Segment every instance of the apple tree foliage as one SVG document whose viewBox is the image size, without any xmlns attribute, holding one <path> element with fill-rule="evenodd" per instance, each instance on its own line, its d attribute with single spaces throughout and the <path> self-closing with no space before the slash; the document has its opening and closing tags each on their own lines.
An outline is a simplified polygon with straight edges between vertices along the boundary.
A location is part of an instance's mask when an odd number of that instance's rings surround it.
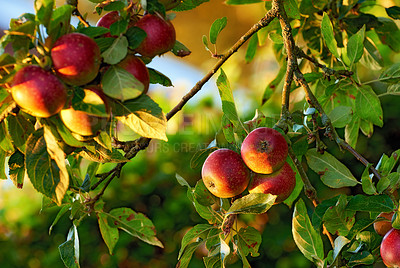
<svg viewBox="0 0 400 268">
<path fill-rule="evenodd" d="M 106 209 L 102 197 L 110 182 L 122 172 L 122 168 L 127 161 L 133 161 L 138 152 L 146 149 L 151 139 L 167 140 L 166 129 L 167 123 L 202 87 L 215 74 L 219 75 L 216 81 L 222 104 L 222 126 L 209 146 L 195 153 L 190 164 L 194 169 L 199 168 L 210 153 L 218 148 L 227 148 L 238 151 L 247 133 L 258 127 L 272 127 L 284 134 L 290 148 L 288 161 L 296 173 L 296 187 L 285 203 L 292 214 L 292 236 L 299 250 L 318 267 L 339 267 L 370 266 L 381 261 L 379 249 L 382 238 L 373 231 L 372 226 L 378 213 L 394 211 L 393 228 L 400 228 L 397 191 L 400 186 L 399 150 L 383 155 L 377 164 L 370 163 L 354 149 L 359 135 L 372 136 L 375 127 L 383 128 L 383 111 L 379 97 L 373 87 L 373 82 L 381 83 L 386 90 L 385 95 L 399 96 L 400 64 L 382 56 L 384 51 L 400 52 L 400 32 L 396 23 L 400 16 L 400 6 L 388 7 L 378 16 L 373 12 L 378 5 L 377 1 L 279 0 L 270 1 L 254 0 L 226 0 L 227 5 L 244 5 L 262 2 L 265 15 L 226 52 L 214 52 L 220 31 L 229 31 L 229 22 L 225 17 L 215 20 L 201 42 L 217 61 L 211 71 L 183 97 L 182 101 L 167 113 L 148 95 L 142 94 L 143 86 L 134 76 L 117 65 L 128 53 L 132 53 L 146 37 L 146 33 L 137 27 L 131 27 L 132 14 L 140 16 L 145 12 L 173 18 L 171 11 L 166 10 L 164 1 L 89 0 L 97 4 L 96 13 L 118 11 L 122 18 L 108 29 L 89 25 L 77 8 L 77 0 L 56 8 L 54 0 L 35 0 L 35 14 L 26 13 L 10 21 L 10 26 L 0 41 L 0 178 L 12 180 L 16 187 L 22 188 L 26 177 L 43 197 L 43 209 L 58 206 L 59 212 L 50 228 L 54 227 L 63 215 L 69 214 L 71 226 L 65 242 L 59 246 L 60 255 L 66 267 L 79 267 L 79 239 L 78 228 L 89 215 L 96 215 L 101 235 L 111 255 L 122 231 L 153 246 L 163 247 L 163 243 L 157 238 L 156 227 L 148 217 L 127 207 Z M 70 32 L 82 33 L 94 39 L 100 48 L 103 66 L 93 83 L 100 85 L 107 96 L 111 112 L 109 124 L 94 137 L 82 137 L 71 132 L 63 123 L 58 114 L 47 118 L 37 118 L 17 106 L 10 93 L 14 75 L 23 66 L 34 64 L 51 71 L 50 49 L 55 40 Z M 252 227 L 236 225 L 242 214 L 265 214 L 274 204 L 276 196 L 249 192 L 230 199 L 218 198 L 209 193 L 201 179 L 194 187 L 177 174 L 177 179 L 202 220 L 183 236 L 176 267 L 190 267 L 190 261 L 197 248 L 204 246 L 208 253 L 203 259 L 205 267 L 225 267 L 234 259 L 242 261 L 243 267 L 250 267 L 248 258 L 258 256 L 262 233 Z M 237 110 L 228 77 L 221 67 L 238 49 L 246 49 L 244 62 L 251 62 L 257 55 L 257 49 L 271 42 L 276 61 L 281 65 L 275 77 L 266 87 L 260 103 L 264 106 L 274 94 L 282 94 L 282 109 L 280 117 L 269 117 L 258 112 L 252 121 L 243 122 Z M 308 177 L 309 172 L 317 173 L 322 183 L 333 189 L 348 187 L 361 189 L 356 195 L 340 195 L 321 201 Z M 327 151 L 326 139 L 332 141 L 329 145 L 349 152 L 366 166 L 361 177 L 354 176 L 347 166 Z M 73 108 L 88 112 L 96 111 L 95 104 L 84 103 L 79 93 L 84 87 L 68 86 Z M 115 135 L 116 124 L 123 124 L 137 134 L 138 139 L 121 143 Z M 188 12 L 206 1 L 202 0 L 184 0 L 173 8 L 173 12 Z M 149 68 L 150 83 L 172 86 L 170 79 L 155 69 Z M 191 52 L 177 40 L 172 51 L 176 56 L 186 56 Z M 364 81 L 362 73 L 370 69 L 378 70 L 381 74 L 373 81 Z M 103 163 L 113 163 L 113 168 L 105 173 L 100 170 Z M 71 25 L 71 16 L 78 16 L 81 22 L 76 26 Z M 304 92 L 304 98 L 290 98 L 290 94 L 300 94 Z M 90 162 L 83 172 L 80 164 Z M 12 53 L 5 53 L 6 47 L 11 48 Z M 109 31 L 113 37 L 103 37 Z M 152 60 L 143 57 L 145 64 Z M 9 168 L 7 175 L 5 168 L 6 161 Z"/>
</svg>

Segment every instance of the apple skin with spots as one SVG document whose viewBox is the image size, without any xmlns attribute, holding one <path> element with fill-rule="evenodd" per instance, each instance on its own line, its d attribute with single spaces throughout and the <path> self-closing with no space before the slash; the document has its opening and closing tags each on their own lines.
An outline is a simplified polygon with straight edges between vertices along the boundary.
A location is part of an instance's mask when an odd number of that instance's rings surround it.
<svg viewBox="0 0 400 268">
<path fill-rule="evenodd" d="M 94 80 L 98 73 L 101 61 L 100 49 L 95 41 L 91 38 L 83 34 L 77 33 L 72 33 L 61 36 L 55 43 L 51 51 L 51 57 L 54 69 L 58 77 L 66 83 L 72 85 L 79 86 L 84 85 Z"/>
<path fill-rule="evenodd" d="M 76 110 L 70 105 L 69 107 L 60 111 L 60 115 L 61 119 L 66 127 L 73 132 L 82 136 L 92 136 L 96 135 L 99 131 L 107 126 L 108 121 L 108 117 L 104 117 L 97 115 L 92 114 L 82 111 Z M 108 112 L 109 110 L 106 97 L 102 90 L 95 86 L 91 86 L 84 89 L 85 94 L 89 94 L 86 92 L 90 91 L 98 95 L 104 103 L 104 110 Z"/>
<path fill-rule="evenodd" d="M 400 230 L 392 228 L 385 236 L 384 236 L 380 246 L 380 254 L 385 265 L 389 267 L 400 267 Z"/>
<path fill-rule="evenodd" d="M 261 193 L 268 194 L 277 195 L 275 202 L 275 204 L 279 203 L 283 201 L 288 198 L 296 186 L 296 182 L 295 173 L 289 164 L 286 161 L 282 168 L 271 174 L 263 174 L 255 173 L 250 183 L 248 188 L 250 193 Z"/>
<path fill-rule="evenodd" d="M 256 173 L 270 174 L 281 168 L 286 161 L 288 153 L 288 146 L 286 141 L 282 134 L 272 128 L 260 127 L 250 132 L 244 140 L 241 146 L 241 155 L 244 161 L 249 168 Z"/>
<path fill-rule="evenodd" d="M 147 93 L 149 86 L 150 79 L 149 75 L 149 71 L 144 63 L 140 58 L 130 54 L 127 56 L 120 62 L 117 65 L 121 67 L 129 72 L 144 85 L 144 89 L 143 94 Z"/>
<path fill-rule="evenodd" d="M 24 67 L 18 71 L 14 77 L 11 92 L 14 101 L 24 110 L 33 116 L 46 118 L 56 114 L 63 108 L 67 100 L 67 90 L 65 86 L 56 76 L 36 65 L 30 65 Z"/>
<path fill-rule="evenodd" d="M 242 160 L 239 154 L 234 151 L 227 149 L 218 149 L 209 155 L 203 165 L 202 170 L 202 178 L 205 185 L 210 192 L 214 195 L 221 198 L 230 198 L 239 195 L 246 189 L 250 179 L 250 172 Z"/>
<path fill-rule="evenodd" d="M 387 212 L 382 212 L 376 217 L 378 218 L 382 217 L 388 220 L 384 220 L 380 221 L 374 223 L 373 226 L 376 233 L 382 236 L 384 236 L 387 232 L 393 228 L 391 222 L 394 212 L 390 212 L 386 213 Z"/>
<path fill-rule="evenodd" d="M 149 14 L 143 16 L 140 20 L 136 22 L 135 26 L 145 31 L 147 35 L 142 43 L 134 50 L 143 56 L 151 58 L 165 53 L 169 51 L 174 47 L 176 40 L 176 34 L 175 29 L 171 22 L 157 15 Z"/>
</svg>

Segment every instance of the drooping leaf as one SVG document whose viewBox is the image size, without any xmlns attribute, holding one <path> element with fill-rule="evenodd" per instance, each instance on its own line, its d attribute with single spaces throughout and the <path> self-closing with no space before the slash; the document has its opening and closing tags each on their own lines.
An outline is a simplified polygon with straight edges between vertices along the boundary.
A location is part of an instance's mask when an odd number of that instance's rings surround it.
<svg viewBox="0 0 400 268">
<path fill-rule="evenodd" d="M 333 156 L 327 152 L 323 154 L 318 153 L 316 148 L 314 148 L 309 150 L 306 154 L 308 164 L 313 171 L 320 175 L 322 182 L 326 185 L 332 188 L 339 188 L 349 186 L 354 186 L 359 183 L 346 166 L 339 161 Z"/>
<path fill-rule="evenodd" d="M 167 141 L 166 130 L 167 121 L 165 116 L 158 104 L 153 101 L 149 96 L 145 95 L 141 95 L 139 98 L 122 103 L 115 107 L 114 114 L 119 121 L 127 126 L 141 136 L 151 138 Z"/>
<path fill-rule="evenodd" d="M 64 264 L 67 268 L 78 268 L 80 267 L 79 262 L 79 240 L 77 228 L 74 224 L 70 229 L 67 237 L 67 241 L 62 244 L 59 246 L 59 250 L 61 257 L 62 260 Z"/>
<path fill-rule="evenodd" d="M 109 96 L 113 98 L 120 99 L 118 100 L 124 101 L 137 98 L 143 93 L 144 87 L 142 83 L 129 72 L 121 67 L 117 66 L 111 66 L 106 72 L 103 77 L 101 82 L 104 93 Z"/>
<path fill-rule="evenodd" d="M 363 173 L 361 178 L 362 182 L 362 188 L 364 192 L 365 193 L 369 195 L 377 194 L 376 188 L 374 184 L 373 183 L 372 179 L 370 176 L 369 171 L 370 165 L 368 165 L 365 169 Z"/>
<path fill-rule="evenodd" d="M 192 157 L 192 158 L 190 162 L 190 166 L 192 169 L 196 169 L 202 166 L 208 155 L 218 148 L 213 146 L 214 147 L 211 147 L 197 151 Z"/>
<path fill-rule="evenodd" d="M 359 87 L 355 102 L 356 108 L 356 112 L 359 118 L 364 119 L 370 121 L 374 124 L 381 127 L 383 126 L 383 112 L 381 104 L 379 98 L 370 86 L 366 85 L 362 85 L 364 86 Z"/>
<path fill-rule="evenodd" d="M 330 51 L 336 58 L 340 58 L 337 47 L 337 42 L 334 36 L 333 27 L 331 22 L 327 13 L 324 12 L 322 21 L 321 26 L 321 30 L 325 43 Z"/>
<path fill-rule="evenodd" d="M 106 244 L 109 250 L 110 254 L 113 254 L 113 251 L 115 246 L 119 239 L 119 232 L 117 227 L 115 226 L 110 226 L 109 222 L 108 221 L 108 215 L 102 212 L 97 212 L 99 213 L 96 213 L 98 220 L 99 228 L 104 241 Z"/>
<path fill-rule="evenodd" d="M 396 19 L 400 19 L 400 7 L 396 6 L 393 6 L 385 9 L 388 15 L 392 18 L 398 20 Z"/>
<path fill-rule="evenodd" d="M 110 65 L 116 64 L 126 57 L 128 50 L 128 44 L 129 46 L 128 39 L 124 36 L 118 36 L 120 37 L 116 38 L 111 46 L 100 55 L 103 57 L 105 63 L 112 64 Z M 112 68 L 114 67 L 110 67 L 110 69 Z"/>
<path fill-rule="evenodd" d="M 209 39 L 212 44 L 216 44 L 217 38 L 221 31 L 226 27 L 227 23 L 227 17 L 223 17 L 223 18 L 216 19 L 211 26 L 209 34 Z"/>
<path fill-rule="evenodd" d="M 225 3 L 229 5 L 245 5 L 250 4 L 263 2 L 263 0 L 226 0 Z"/>
<path fill-rule="evenodd" d="M 319 203 L 315 209 L 313 214 L 312 215 L 312 224 L 315 229 L 318 230 L 321 228 L 323 220 L 322 220 L 324 215 L 329 208 L 335 206 L 335 205 L 339 199 L 340 195 L 338 195 L 334 197 L 329 199 L 324 200 L 320 203 Z"/>
<path fill-rule="evenodd" d="M 211 225 L 207 224 L 198 224 L 191 229 L 186 233 L 182 239 L 181 243 L 181 247 L 178 256 L 178 260 L 181 258 L 186 248 L 193 239 L 200 238 L 203 240 L 205 240 L 207 236 L 211 229 L 215 229 L 215 227 Z"/>
<path fill-rule="evenodd" d="M 30 135 L 27 141 L 26 149 L 25 162 L 28 177 L 36 190 L 41 193 L 50 198 L 59 205 L 60 205 L 65 194 L 69 186 L 69 176 L 65 164 L 64 153 L 61 149 L 57 150 L 50 138 L 45 138 L 45 130 L 41 128 Z"/>
<path fill-rule="evenodd" d="M 345 140 L 348 144 L 354 148 L 356 147 L 357 142 L 359 133 L 360 125 L 360 121 L 361 119 L 355 115 L 353 115 L 352 121 L 348 124 L 346 125 L 345 130 Z"/>
<path fill-rule="evenodd" d="M 150 83 L 153 84 L 160 84 L 166 87 L 172 87 L 173 85 L 170 79 L 166 76 L 160 72 L 152 68 L 148 68 L 150 79 Z"/>
<path fill-rule="evenodd" d="M 184 251 L 176 266 L 178 268 L 184 268 L 189 267 L 190 260 L 192 259 L 192 256 L 194 252 L 197 248 L 202 242 L 200 241 L 196 242 L 193 242 L 186 246 Z"/>
<path fill-rule="evenodd" d="M 125 35 L 126 35 L 130 49 L 134 49 L 137 48 L 146 37 L 147 36 L 146 32 L 142 29 L 138 27 L 132 26 L 134 27 L 129 27 Z"/>
<path fill-rule="evenodd" d="M 259 254 L 258 251 L 261 244 L 261 235 L 259 231 L 258 231 L 254 228 L 250 226 L 249 226 L 245 228 L 241 228 L 238 233 L 234 236 L 234 238 L 237 242 L 238 248 L 240 254 L 244 259 L 250 253 L 252 257 L 256 257 L 260 255 Z"/>
<path fill-rule="evenodd" d="M 129 208 L 117 208 L 112 210 L 108 213 L 104 212 L 110 219 L 114 226 L 111 225 L 111 227 L 118 228 L 139 239 L 151 245 L 157 246 L 163 248 L 163 244 L 157 239 L 156 234 L 155 228 L 151 220 L 147 218 L 144 214 L 136 212 Z"/>
<path fill-rule="evenodd" d="M 36 13 L 36 18 L 37 16 L 38 21 L 46 27 L 48 27 L 50 21 L 54 6 L 54 0 L 35 0 L 34 5 Z"/>
<path fill-rule="evenodd" d="M 173 54 L 179 57 L 183 57 L 187 56 L 191 54 L 191 52 L 185 45 L 178 41 L 176 41 L 173 48 L 172 49 Z"/>
<path fill-rule="evenodd" d="M 293 238 L 297 246 L 306 258 L 315 263 L 319 266 L 323 263 L 324 256 L 324 252 L 322 239 L 320 235 L 313 227 L 307 213 L 307 209 L 303 200 L 299 199 L 295 205 L 292 222 L 292 230 Z"/>
<path fill-rule="evenodd" d="M 114 148 L 111 149 L 113 150 L 109 150 L 98 144 L 95 145 L 95 146 L 91 148 L 88 146 L 87 148 L 83 148 L 79 153 L 79 155 L 86 159 L 100 163 L 119 163 L 128 162 L 129 160 L 123 156 L 121 152 Z M 91 150 L 94 149 L 94 151 Z"/>
<path fill-rule="evenodd" d="M 226 213 L 226 215 L 233 214 L 261 214 L 266 212 L 275 202 L 276 197 L 275 195 L 259 193 L 250 193 L 240 198 L 235 200 L 230 208 Z"/>
<path fill-rule="evenodd" d="M 250 38 L 246 52 L 245 58 L 246 62 L 246 63 L 250 63 L 254 58 L 257 50 L 258 40 L 258 35 L 255 34 Z"/>
<path fill-rule="evenodd" d="M 281 67 L 277 75 L 274 79 L 274 80 L 269 83 L 264 91 L 261 104 L 264 105 L 271 97 L 274 92 L 277 91 L 277 88 L 282 81 L 285 76 L 287 68 L 286 60 L 283 65 Z"/>
<path fill-rule="evenodd" d="M 341 195 L 337 203 L 333 206 L 327 209 L 323 217 L 323 221 L 326 228 L 329 232 L 333 234 L 337 234 L 343 236 L 347 236 L 349 232 L 353 226 L 355 222 L 355 211 L 346 210 L 347 200 L 346 196 Z"/>
<path fill-rule="evenodd" d="M 333 263 L 339 255 L 339 254 L 344 247 L 351 241 L 344 236 L 339 236 L 335 239 L 334 243 L 333 256 Z"/>
<path fill-rule="evenodd" d="M 12 116 L 8 117 L 8 131 L 12 139 L 13 143 L 20 151 L 24 152 L 26 147 L 26 143 L 28 138 L 30 134 L 34 132 L 34 126 L 32 122 L 31 122 L 21 114 L 16 115 L 18 116 Z"/>
<path fill-rule="evenodd" d="M 47 34 L 51 37 L 53 42 L 54 42 L 60 37 L 64 35 L 69 32 L 70 28 L 70 22 L 72 14 L 74 7 L 70 5 L 62 5 L 54 10 L 51 16 L 51 19 L 49 23 L 49 27 L 47 29 Z"/>
<path fill-rule="evenodd" d="M 69 205 L 63 205 L 57 214 L 55 218 L 49 228 L 49 235 L 51 234 L 52 230 L 54 227 L 65 213 L 69 211 L 71 208 L 71 206 Z"/>
<path fill-rule="evenodd" d="M 347 46 L 347 57 L 349 58 L 350 62 L 350 66 L 351 66 L 356 63 L 360 60 L 363 54 L 364 50 L 365 29 L 365 24 L 359 31 L 350 37 Z"/>
</svg>

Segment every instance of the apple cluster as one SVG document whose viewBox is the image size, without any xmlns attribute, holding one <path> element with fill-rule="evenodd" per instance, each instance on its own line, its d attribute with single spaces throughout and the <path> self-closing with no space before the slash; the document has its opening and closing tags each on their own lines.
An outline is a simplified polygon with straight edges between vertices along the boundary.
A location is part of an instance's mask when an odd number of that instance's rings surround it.
<svg viewBox="0 0 400 268">
<path fill-rule="evenodd" d="M 51 65 L 30 64 L 19 69 L 14 77 L 11 90 L 12 97 L 18 106 L 26 112 L 36 117 L 47 118 L 58 114 L 66 127 L 74 133 L 83 136 L 94 136 L 107 125 L 111 111 L 109 102 L 113 97 L 103 91 L 101 81 L 102 76 L 111 65 L 104 62 L 99 45 L 92 37 L 78 32 L 70 32 L 60 36 L 54 43 L 51 39 L 46 41 L 51 61 Z M 132 14 L 129 27 L 138 27 L 147 34 L 137 48 L 129 50 L 125 58 L 115 64 L 128 72 L 144 86 L 142 94 L 146 94 L 149 87 L 150 80 L 149 71 L 142 58 L 150 59 L 169 51 L 175 46 L 176 36 L 174 27 L 168 19 L 158 13 L 144 15 Z M 121 19 L 119 11 L 111 11 L 100 18 L 96 26 L 100 27 L 109 28 Z M 78 107 L 86 107 L 91 105 L 95 108 L 89 110 L 81 109 L 76 109 L 76 95 L 80 96 Z M 102 36 L 118 38 L 107 33 Z"/>
<path fill-rule="evenodd" d="M 230 198 L 238 195 L 248 189 L 249 193 L 260 193 L 276 195 L 275 203 L 279 203 L 289 197 L 293 190 L 296 184 L 295 173 L 291 167 L 286 161 L 288 154 L 288 145 L 283 135 L 274 129 L 265 127 L 260 127 L 248 133 L 241 146 L 241 150 L 240 154 L 230 149 L 219 149 L 211 153 L 207 158 L 202 167 L 202 178 L 205 185 L 211 193 L 218 197 L 225 198 Z"/>
</svg>

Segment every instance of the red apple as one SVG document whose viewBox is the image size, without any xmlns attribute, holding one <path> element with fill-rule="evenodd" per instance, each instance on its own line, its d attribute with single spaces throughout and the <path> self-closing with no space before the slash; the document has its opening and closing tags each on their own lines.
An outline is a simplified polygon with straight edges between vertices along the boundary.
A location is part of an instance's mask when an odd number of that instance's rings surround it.
<svg viewBox="0 0 400 268">
<path fill-rule="evenodd" d="M 40 67 L 35 65 L 29 65 L 19 70 L 14 77 L 11 92 L 13 98 L 18 105 L 23 109 L 34 116 L 41 117 L 49 117 L 59 112 L 65 105 L 67 98 L 67 90 L 63 83 L 54 75 L 50 72 L 44 70 Z"/>
<path fill-rule="evenodd" d="M 281 168 L 286 161 L 288 153 L 288 146 L 286 141 L 282 134 L 271 128 L 261 127 L 250 132 L 244 140 L 241 147 L 241 155 L 244 161 L 249 168 L 256 173 L 269 174 Z"/>
<path fill-rule="evenodd" d="M 118 12 L 119 11 L 112 11 L 107 13 L 99 19 L 96 25 L 98 27 L 104 27 L 108 29 L 109 29 L 112 24 L 116 22 L 121 18 Z M 115 37 L 110 34 L 111 33 L 107 33 L 103 36 L 106 37 Z"/>
<path fill-rule="evenodd" d="M 262 193 L 267 194 L 278 195 L 274 203 L 279 203 L 283 201 L 289 197 L 295 187 L 296 183 L 295 173 L 287 162 L 285 162 L 282 168 L 271 174 L 263 174 L 255 173 L 251 182 L 249 186 L 249 193 Z"/>
<path fill-rule="evenodd" d="M 144 89 L 143 93 L 146 93 L 149 87 L 149 81 L 150 81 L 148 69 L 141 59 L 133 55 L 129 55 L 126 57 L 120 62 L 117 65 L 123 68 L 129 72 L 144 85 Z"/>
<path fill-rule="evenodd" d="M 247 187 L 250 177 L 250 172 L 242 160 L 239 154 L 229 149 L 218 149 L 209 155 L 203 165 L 202 170 L 202 178 L 205 185 L 212 194 L 218 197 L 225 198 L 233 197 L 243 192 Z"/>
<path fill-rule="evenodd" d="M 58 39 L 51 50 L 51 56 L 55 72 L 62 80 L 68 84 L 75 85 L 77 86 L 86 84 L 94 80 L 98 73 L 101 61 L 100 50 L 96 42 L 91 38 L 83 34 L 77 33 L 71 33 L 63 36 Z"/>
<path fill-rule="evenodd" d="M 392 226 L 391 222 L 394 212 L 389 212 L 387 213 L 383 212 L 379 214 L 377 218 L 378 218 L 382 217 L 388 219 L 376 222 L 373 224 L 375 232 L 378 234 L 382 236 L 384 236 L 391 228 L 392 230 Z"/>
<path fill-rule="evenodd" d="M 383 261 L 386 266 L 391 267 L 400 267 L 400 230 L 392 228 L 383 238 L 380 248 L 380 253 Z"/>
<path fill-rule="evenodd" d="M 134 50 L 143 56 L 153 58 L 154 56 L 163 54 L 169 51 L 173 48 L 176 41 L 176 35 L 174 27 L 170 21 L 166 20 L 159 16 L 151 14 L 147 14 L 140 19 L 135 25 L 145 31 L 147 35 L 140 45 Z"/>
<path fill-rule="evenodd" d="M 102 90 L 96 87 L 92 86 L 84 89 L 85 95 L 83 101 L 97 106 L 99 111 L 100 110 L 104 111 L 104 114 L 93 114 L 85 111 L 75 110 L 71 105 L 69 108 L 61 110 L 60 116 L 65 126 L 73 132 L 82 136 L 93 136 L 97 134 L 100 130 L 106 127 L 108 119 L 108 107 L 107 103 L 106 98 Z"/>
</svg>

